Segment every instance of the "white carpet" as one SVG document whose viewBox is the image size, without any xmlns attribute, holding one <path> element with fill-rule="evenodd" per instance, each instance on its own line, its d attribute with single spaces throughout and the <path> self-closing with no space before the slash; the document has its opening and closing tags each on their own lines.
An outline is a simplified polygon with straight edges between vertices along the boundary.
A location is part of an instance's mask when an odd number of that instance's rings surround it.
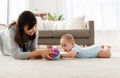
<svg viewBox="0 0 120 78">
<path fill-rule="evenodd" d="M 16 60 L 11 57 L 7 56 L 2 56 L 0 53 L 0 78 L 120 78 L 120 58 L 116 52 L 116 54 L 114 53 L 112 57 L 113 58 L 107 59 L 94 58 L 84 59 L 63 59 L 55 61 L 49 61 L 44 59 L 42 60 Z"/>
<path fill-rule="evenodd" d="M 110 43 L 111 46 L 112 44 L 112 57 L 108 59 L 93 58 L 85 59 L 63 59 L 55 61 L 41 60 L 16 60 L 11 57 L 5 56 L 4 56 L 0 54 L 0 78 L 120 78 L 120 55 L 119 42 L 117 41 L 120 41 L 118 37 L 119 37 L 119 33 L 116 37 L 116 34 L 112 34 L 113 37 L 110 37 L 112 32 L 106 33 L 108 34 L 106 38 L 105 37 L 106 35 L 102 35 L 105 33 L 98 32 L 96 36 L 95 35 L 96 44 L 102 44 L 102 43 L 106 44 Z M 0 31 L 2 30 L 1 28 Z M 113 33 L 115 33 L 114 31 Z M 101 36 L 105 36 L 103 37 Z M 108 38 L 110 39 L 107 39 Z M 105 39 L 107 40 L 104 40 Z M 119 52 L 116 52 L 117 51 Z"/>
</svg>

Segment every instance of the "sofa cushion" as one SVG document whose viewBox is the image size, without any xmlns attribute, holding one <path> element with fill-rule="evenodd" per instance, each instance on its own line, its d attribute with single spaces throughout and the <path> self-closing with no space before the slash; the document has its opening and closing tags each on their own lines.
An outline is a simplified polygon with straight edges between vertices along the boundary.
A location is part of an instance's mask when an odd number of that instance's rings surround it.
<svg viewBox="0 0 120 78">
<path fill-rule="evenodd" d="M 84 29 L 86 30 L 54 30 L 53 35 L 55 37 L 60 37 L 64 34 L 68 34 L 68 33 L 73 35 L 75 37 L 89 37 L 89 29 Z"/>
<path fill-rule="evenodd" d="M 51 30 L 40 30 L 39 32 L 39 36 L 37 37 L 45 37 L 43 38 L 48 37 L 53 37 L 53 31 Z"/>
<path fill-rule="evenodd" d="M 53 30 L 55 24 L 54 21 L 43 20 L 39 17 L 35 17 L 37 18 L 37 29 L 40 30 Z"/>
</svg>

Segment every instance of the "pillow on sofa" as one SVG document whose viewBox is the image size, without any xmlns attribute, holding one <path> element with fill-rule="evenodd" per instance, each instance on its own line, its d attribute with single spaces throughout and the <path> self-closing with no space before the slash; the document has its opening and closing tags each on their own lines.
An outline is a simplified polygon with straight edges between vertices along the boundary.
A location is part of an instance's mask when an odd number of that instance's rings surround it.
<svg viewBox="0 0 120 78">
<path fill-rule="evenodd" d="M 54 27 L 54 22 L 53 21 L 43 20 L 39 17 L 35 17 L 37 18 L 37 29 L 40 30 L 52 30 Z"/>
<path fill-rule="evenodd" d="M 66 23 L 67 22 L 63 20 L 61 21 L 54 21 L 54 26 L 53 30 L 63 30 L 65 27 Z"/>
<path fill-rule="evenodd" d="M 85 29 L 85 16 L 80 16 L 75 18 L 74 18 L 66 21 L 66 25 L 65 28 L 66 30 L 75 29 Z"/>
<path fill-rule="evenodd" d="M 70 30 L 75 29 L 85 29 L 85 16 L 79 16 L 81 17 L 74 18 L 70 20 L 54 21 L 45 20 L 45 21 L 39 18 L 40 17 L 37 18 L 38 30 L 68 30 L 72 29 Z"/>
<path fill-rule="evenodd" d="M 43 20 L 39 17 L 35 17 L 37 18 L 37 29 L 40 30 L 63 30 L 65 28 L 66 22 L 67 21 L 53 21 L 47 20 Z"/>
<path fill-rule="evenodd" d="M 44 29 L 41 17 L 36 17 L 37 21 L 37 29 L 39 30 L 43 30 Z"/>
<path fill-rule="evenodd" d="M 53 30 L 54 26 L 54 22 L 52 21 L 47 20 L 43 21 L 43 24 L 44 30 Z"/>
</svg>

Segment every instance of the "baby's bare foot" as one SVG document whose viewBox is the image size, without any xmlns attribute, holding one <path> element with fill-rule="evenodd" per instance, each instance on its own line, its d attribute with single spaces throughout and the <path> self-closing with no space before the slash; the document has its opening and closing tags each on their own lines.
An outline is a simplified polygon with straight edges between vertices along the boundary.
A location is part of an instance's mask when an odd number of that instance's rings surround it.
<svg viewBox="0 0 120 78">
<path fill-rule="evenodd" d="M 107 45 L 106 48 L 107 46 L 110 50 L 111 48 L 111 46 Z"/>
<path fill-rule="evenodd" d="M 101 48 L 104 48 L 104 45 L 101 45 Z"/>
<path fill-rule="evenodd" d="M 101 45 L 102 48 L 108 47 L 107 48 L 111 49 L 111 46 L 107 45 Z"/>
</svg>

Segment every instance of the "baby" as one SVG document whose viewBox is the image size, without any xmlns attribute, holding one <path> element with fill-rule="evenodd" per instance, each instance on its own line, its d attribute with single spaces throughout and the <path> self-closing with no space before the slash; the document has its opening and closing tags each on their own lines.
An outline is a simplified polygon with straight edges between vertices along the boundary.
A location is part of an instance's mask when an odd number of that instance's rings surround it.
<svg viewBox="0 0 120 78">
<path fill-rule="evenodd" d="M 105 45 L 100 46 L 94 45 L 87 47 L 81 48 L 83 47 L 81 47 L 76 44 L 74 39 L 72 35 L 70 34 L 65 34 L 61 37 L 60 42 L 60 46 L 61 44 L 62 48 L 66 53 L 65 54 L 61 54 L 61 57 L 64 58 L 75 58 L 73 57 L 78 58 L 110 58 L 111 56 L 110 48 L 112 47 L 108 46 L 103 46 Z"/>
</svg>

